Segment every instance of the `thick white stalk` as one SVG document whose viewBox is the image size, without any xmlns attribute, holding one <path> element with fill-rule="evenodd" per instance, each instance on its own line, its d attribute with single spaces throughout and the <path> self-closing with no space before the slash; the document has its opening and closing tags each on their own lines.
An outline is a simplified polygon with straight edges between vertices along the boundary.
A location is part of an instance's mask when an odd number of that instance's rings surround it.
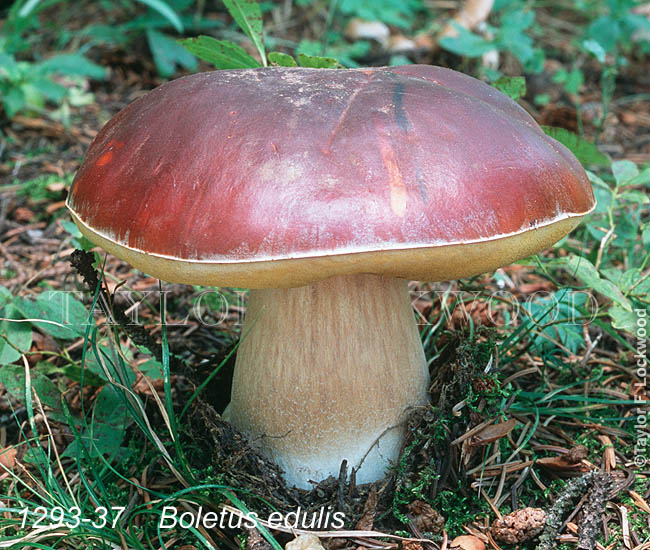
<svg viewBox="0 0 650 550">
<path fill-rule="evenodd" d="M 350 468 L 361 466 L 357 474 L 358 484 L 382 478 L 388 466 L 397 459 L 405 428 L 404 421 L 410 408 L 427 403 L 428 372 L 405 280 L 370 275 L 351 275 L 331 278 L 308 286 L 296 288 L 255 290 L 251 292 L 234 374 L 231 417 L 236 426 L 261 438 L 261 443 L 284 470 L 288 482 L 302 488 L 311 488 L 310 481 L 320 481 L 331 475 L 338 475 L 341 462 L 346 459 Z"/>
</svg>

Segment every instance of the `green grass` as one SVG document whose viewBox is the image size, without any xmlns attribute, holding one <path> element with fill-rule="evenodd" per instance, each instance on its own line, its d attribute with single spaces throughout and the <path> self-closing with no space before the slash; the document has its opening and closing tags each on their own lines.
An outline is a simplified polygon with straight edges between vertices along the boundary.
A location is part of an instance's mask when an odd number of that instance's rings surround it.
<svg viewBox="0 0 650 550">
<path fill-rule="evenodd" d="M 64 397 L 60 395 L 60 411 L 75 440 L 59 455 L 46 410 L 32 384 L 32 373 L 25 363 L 21 401 L 26 406 L 29 430 L 21 428 L 23 444 L 28 449 L 24 459 L 30 470 L 21 474 L 8 470 L 9 477 L 3 482 L 4 492 L 0 497 L 5 504 L 0 509 L 12 517 L 0 519 L 0 548 L 61 548 L 65 547 L 120 548 L 125 544 L 134 549 L 157 548 L 173 548 L 182 541 L 200 544 L 207 548 L 217 548 L 205 530 L 193 528 L 161 531 L 159 524 L 164 506 L 179 505 L 190 511 L 202 507 L 218 511 L 219 503 L 227 499 L 245 514 L 247 507 L 236 495 L 237 488 L 197 480 L 181 446 L 179 418 L 173 404 L 166 329 L 163 322 L 162 360 L 161 367 L 164 384 L 164 399 L 155 399 L 155 412 L 162 417 L 163 423 L 153 421 L 146 403 L 130 387 L 133 379 L 131 368 L 125 359 L 127 354 L 116 331 L 108 330 L 102 337 L 93 323 L 93 312 L 99 296 L 97 292 L 89 314 L 80 366 L 80 391 L 82 396 L 87 365 L 91 355 L 100 366 L 105 378 L 100 395 L 87 410 L 83 403 L 81 414 L 73 416 Z M 174 480 L 167 491 L 152 490 L 138 481 L 145 471 Z M 149 504 L 129 505 L 134 490 L 148 493 Z M 281 547 L 261 524 L 258 528 L 276 550 Z M 100 352 L 100 342 L 107 345 L 111 353 Z M 43 426 L 37 427 L 36 415 L 45 420 Z"/>
</svg>

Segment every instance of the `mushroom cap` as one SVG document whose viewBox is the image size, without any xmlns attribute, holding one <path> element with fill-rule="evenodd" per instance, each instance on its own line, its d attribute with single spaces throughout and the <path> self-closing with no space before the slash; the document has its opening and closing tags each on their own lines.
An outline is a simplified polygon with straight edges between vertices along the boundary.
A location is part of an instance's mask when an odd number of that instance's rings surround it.
<svg viewBox="0 0 650 550">
<path fill-rule="evenodd" d="M 67 204 L 82 232 L 95 243 L 147 273 L 172 282 L 257 288 L 300 286 L 336 275 L 366 273 L 434 281 L 470 276 L 500 267 L 550 246 L 575 227 L 594 205 L 592 188 L 579 162 L 566 148 L 548 136 L 521 107 L 491 86 L 449 69 L 423 65 L 343 70 L 280 68 L 215 71 L 180 78 L 156 88 L 115 115 L 97 135 L 73 183 Z"/>
</svg>

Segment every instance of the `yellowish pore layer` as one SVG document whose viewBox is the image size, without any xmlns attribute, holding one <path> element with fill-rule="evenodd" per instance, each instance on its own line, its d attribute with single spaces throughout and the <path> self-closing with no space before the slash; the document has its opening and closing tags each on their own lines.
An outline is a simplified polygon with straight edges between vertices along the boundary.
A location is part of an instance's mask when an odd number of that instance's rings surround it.
<svg viewBox="0 0 650 550">
<path fill-rule="evenodd" d="M 359 274 L 373 274 L 433 282 L 468 277 L 495 269 L 531 255 L 552 245 L 576 227 L 585 215 L 566 218 L 519 233 L 478 242 L 437 245 L 426 247 L 348 253 L 290 259 L 233 262 L 227 263 L 178 259 L 149 254 L 123 246 L 94 231 L 71 213 L 75 222 L 84 236 L 107 251 L 145 273 L 165 281 L 189 284 L 251 288 L 274 288 L 303 286 L 338 275 Z"/>
</svg>

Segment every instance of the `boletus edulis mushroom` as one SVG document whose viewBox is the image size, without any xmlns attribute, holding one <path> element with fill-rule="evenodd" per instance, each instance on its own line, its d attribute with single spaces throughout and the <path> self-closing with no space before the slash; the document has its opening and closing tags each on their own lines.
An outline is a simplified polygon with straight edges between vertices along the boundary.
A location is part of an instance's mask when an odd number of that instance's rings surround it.
<svg viewBox="0 0 650 550">
<path fill-rule="evenodd" d="M 429 376 L 407 289 L 407 280 L 443 281 L 487 272 L 547 248 L 573 229 L 595 204 L 590 184 L 578 161 L 566 148 L 546 135 L 524 109 L 492 87 L 460 73 L 436 66 L 412 66 L 346 70 L 291 68 L 216 71 L 180 78 L 158 87 L 114 116 L 95 138 L 74 181 L 67 205 L 84 236 L 146 273 L 169 282 L 252 288 L 232 387 L 231 418 L 236 427 L 257 437 L 284 471 L 287 482 L 303 488 L 338 473 L 342 460 L 357 469 L 357 483 L 380 479 L 398 454 L 409 409 L 427 404 Z"/>
</svg>

